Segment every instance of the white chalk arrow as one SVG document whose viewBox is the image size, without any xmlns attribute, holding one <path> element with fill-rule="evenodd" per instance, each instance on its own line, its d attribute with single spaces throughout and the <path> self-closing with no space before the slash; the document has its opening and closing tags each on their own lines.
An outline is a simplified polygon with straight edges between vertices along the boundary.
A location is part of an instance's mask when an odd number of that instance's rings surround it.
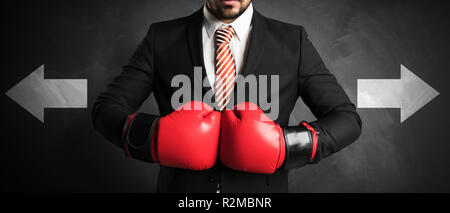
<svg viewBox="0 0 450 213">
<path fill-rule="evenodd" d="M 401 123 L 402 123 L 432 100 L 439 95 L 439 92 L 434 89 L 404 66 L 401 64 L 401 79 L 358 79 L 358 108 L 400 108 L 401 112 Z"/>
<path fill-rule="evenodd" d="M 24 108 L 34 116 L 44 123 L 44 108 L 87 108 L 87 80 L 83 79 L 68 80 L 66 79 L 44 79 L 44 64 L 12 88 L 5 94 L 17 103 Z"/>
</svg>

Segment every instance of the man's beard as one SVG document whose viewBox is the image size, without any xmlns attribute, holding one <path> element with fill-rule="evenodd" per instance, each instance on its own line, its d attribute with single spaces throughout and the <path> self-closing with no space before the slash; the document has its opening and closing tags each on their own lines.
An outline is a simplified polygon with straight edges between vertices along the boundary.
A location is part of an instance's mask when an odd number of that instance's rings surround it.
<svg viewBox="0 0 450 213">
<path fill-rule="evenodd" d="M 242 7 L 240 8 L 238 13 L 230 13 L 232 14 L 227 13 L 227 10 L 229 10 L 233 7 L 229 6 L 225 6 L 224 8 L 218 8 L 219 11 L 212 11 L 215 16 L 220 19 L 227 20 L 232 20 L 236 19 L 242 15 L 246 10 L 248 8 L 244 8 Z"/>
<path fill-rule="evenodd" d="M 227 5 L 223 7 L 214 8 L 208 0 L 207 3 L 207 9 L 217 18 L 223 20 L 234 20 L 238 18 L 240 16 L 247 10 L 250 5 L 249 3 L 247 6 L 248 7 L 240 7 L 238 13 L 232 13 L 232 8 L 234 7 Z M 231 11 L 231 13 L 230 13 L 226 11 Z"/>
</svg>

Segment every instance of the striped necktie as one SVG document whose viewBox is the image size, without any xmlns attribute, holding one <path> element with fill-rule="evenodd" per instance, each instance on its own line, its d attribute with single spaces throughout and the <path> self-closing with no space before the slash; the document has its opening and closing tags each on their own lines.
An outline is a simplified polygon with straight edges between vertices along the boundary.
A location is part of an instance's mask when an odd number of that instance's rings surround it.
<svg viewBox="0 0 450 213">
<path fill-rule="evenodd" d="M 234 29 L 230 26 L 224 28 L 216 30 L 216 41 L 217 45 L 216 56 L 216 81 L 215 85 L 216 93 L 215 91 L 216 98 L 216 102 L 221 112 L 224 109 L 230 100 L 230 96 L 233 90 L 236 79 L 236 70 L 235 61 L 232 54 L 231 49 L 230 43 L 232 38 L 234 34 Z"/>
</svg>

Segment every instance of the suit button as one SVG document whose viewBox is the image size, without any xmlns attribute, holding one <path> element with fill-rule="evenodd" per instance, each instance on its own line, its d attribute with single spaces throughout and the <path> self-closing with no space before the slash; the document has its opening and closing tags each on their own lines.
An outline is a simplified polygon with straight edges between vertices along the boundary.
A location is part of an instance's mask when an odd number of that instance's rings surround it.
<svg viewBox="0 0 450 213">
<path fill-rule="evenodd" d="M 214 177 L 210 177 L 209 181 L 212 183 L 216 182 L 215 181 L 215 178 Z"/>
</svg>

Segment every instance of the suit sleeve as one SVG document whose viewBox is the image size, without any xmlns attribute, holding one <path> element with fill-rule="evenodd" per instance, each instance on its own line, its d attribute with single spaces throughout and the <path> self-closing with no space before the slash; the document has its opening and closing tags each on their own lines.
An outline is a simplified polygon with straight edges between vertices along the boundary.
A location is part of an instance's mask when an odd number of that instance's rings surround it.
<svg viewBox="0 0 450 213">
<path fill-rule="evenodd" d="M 329 72 L 317 51 L 309 39 L 307 34 L 303 27 L 300 28 L 301 42 L 301 56 L 298 77 L 298 91 L 301 97 L 318 120 L 310 123 L 303 122 L 301 126 L 285 128 L 285 140 L 287 144 L 288 157 L 285 164 L 287 168 L 294 168 L 303 166 L 310 163 L 317 163 L 322 159 L 327 157 L 337 152 L 353 143 L 361 135 L 362 123 L 355 106 L 350 100 L 345 92 L 336 79 L 334 75 Z M 313 136 L 316 136 L 316 144 Z"/>
<path fill-rule="evenodd" d="M 134 114 L 148 97 L 153 90 L 154 75 L 153 60 L 153 47 L 154 27 L 152 26 L 126 66 L 123 67 L 123 71 L 110 83 L 98 97 L 94 104 L 92 114 L 93 123 L 96 130 L 104 136 L 108 140 L 118 147 L 125 149 L 128 156 L 141 160 L 152 162 L 150 147 L 151 140 L 149 139 L 154 128 L 154 124 L 158 117 L 154 115 L 144 114 Z"/>
</svg>

